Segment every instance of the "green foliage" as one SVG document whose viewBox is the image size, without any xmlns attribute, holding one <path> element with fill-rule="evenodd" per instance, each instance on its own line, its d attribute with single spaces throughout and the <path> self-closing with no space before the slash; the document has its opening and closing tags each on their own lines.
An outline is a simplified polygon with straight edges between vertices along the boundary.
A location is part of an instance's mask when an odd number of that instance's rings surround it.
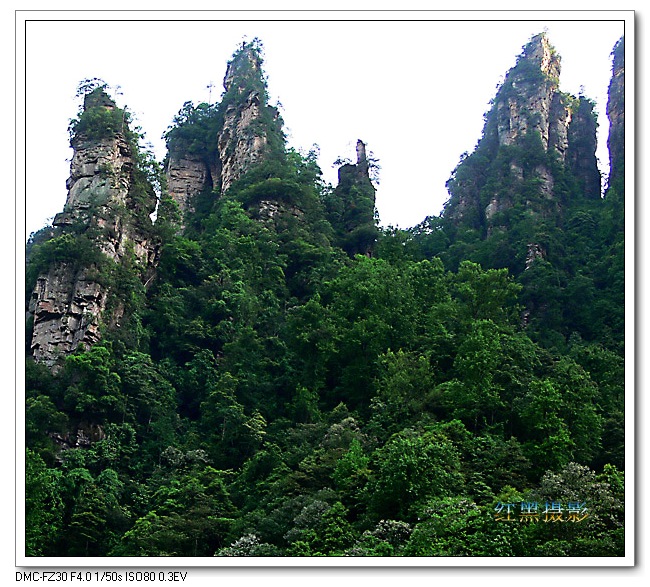
<svg viewBox="0 0 650 587">
<path fill-rule="evenodd" d="M 280 549 L 271 544 L 265 543 L 261 543 L 258 537 L 254 534 L 248 534 L 238 539 L 228 547 L 220 549 L 214 556 L 231 557 L 273 557 L 280 556 Z"/>
<path fill-rule="evenodd" d="M 435 386 L 435 375 L 432 370 L 431 363 L 427 356 L 417 356 L 401 349 L 396 353 L 389 351 L 378 358 L 381 368 L 377 382 L 377 394 L 371 401 L 372 416 L 369 422 L 377 436 L 385 438 L 399 431 L 409 424 L 415 424 L 433 405 L 432 393 Z"/>
<path fill-rule="evenodd" d="M 62 376 L 64 390 L 64 404 L 71 413 L 80 418 L 88 418 L 94 421 L 100 421 L 106 418 L 114 420 L 120 417 L 125 409 L 125 399 L 120 388 L 121 382 L 119 375 L 114 371 L 114 360 L 108 347 L 101 345 L 96 345 L 87 351 L 81 351 L 67 357 Z"/>
<path fill-rule="evenodd" d="M 94 240 L 86 234 L 77 234 L 69 232 L 59 234 L 33 246 L 30 256 L 29 264 L 26 269 L 26 290 L 31 293 L 38 277 L 46 272 L 52 265 L 69 264 L 75 272 L 84 267 L 94 266 L 100 268 L 105 267 L 108 259 L 100 250 Z"/>
<path fill-rule="evenodd" d="M 397 556 L 402 555 L 405 542 L 407 541 L 412 531 L 410 524 L 404 522 L 392 520 L 382 520 L 371 530 L 365 530 L 354 546 L 350 548 L 345 552 L 346 556 L 376 556 L 380 557 Z"/>
<path fill-rule="evenodd" d="M 435 431 L 417 432 L 411 429 L 406 429 L 393 437 L 375 453 L 373 460 L 374 474 L 370 481 L 370 507 L 378 519 L 384 518 L 414 520 L 416 507 L 431 497 L 443 497 L 447 494 L 459 494 L 462 490 L 463 482 L 458 451 L 445 435 Z"/>
<path fill-rule="evenodd" d="M 624 555 L 624 536 L 623 531 L 625 500 L 623 490 L 623 475 L 613 465 L 606 465 L 602 474 L 598 475 L 587 467 L 571 462 L 556 473 L 548 472 L 543 476 L 538 487 L 534 491 L 533 496 L 541 502 L 550 501 L 558 501 L 562 503 L 573 501 L 585 504 L 587 516 L 581 523 L 547 524 L 537 524 L 529 526 L 527 533 L 535 543 L 539 544 L 540 555 L 581 556 L 598 556 L 605 557 Z M 548 546 L 560 541 L 564 544 L 564 549 L 561 553 L 549 551 Z"/>
<path fill-rule="evenodd" d="M 228 87 L 217 104 L 200 103 L 195 105 L 190 101 L 184 103 L 163 136 L 171 157 L 189 157 L 203 161 L 208 168 L 214 166 L 219 158 L 217 137 L 223 126 L 226 113 L 234 106 L 240 105 L 246 101 L 257 101 L 259 109 L 257 118 L 240 130 L 248 137 L 263 136 L 265 140 L 266 159 L 285 160 L 285 138 L 282 128 L 282 120 L 276 108 L 269 105 L 269 97 L 263 68 L 262 46 L 258 39 L 243 44 L 242 48 L 236 51 L 228 65 Z"/>
<path fill-rule="evenodd" d="M 26 445 L 31 449 L 38 452 L 41 457 L 51 460 L 55 460 L 56 449 L 49 435 L 56 434 L 63 434 L 68 430 L 69 420 L 66 414 L 60 411 L 48 395 L 35 395 L 26 398 L 25 419 Z"/>
<path fill-rule="evenodd" d="M 179 112 L 174 116 L 172 124 L 163 135 L 169 152 L 177 156 L 187 155 L 203 158 L 206 162 L 216 155 L 216 146 L 218 129 L 224 117 L 215 106 L 205 103 L 201 103 L 195 106 L 192 102 L 185 102 Z"/>
<path fill-rule="evenodd" d="M 200 423 L 200 429 L 203 433 L 206 445 L 215 462 L 224 468 L 229 468 L 241 464 L 242 460 L 251 455 L 260 447 L 265 435 L 266 421 L 258 410 L 247 416 L 243 406 L 236 400 L 235 391 L 238 381 L 231 375 L 226 373 L 218 380 L 201 407 L 202 417 Z"/>
<path fill-rule="evenodd" d="M 346 508 L 340 502 L 336 502 L 330 506 L 326 502 L 314 501 L 305 507 L 294 519 L 294 526 L 285 537 L 289 544 L 287 554 L 291 556 L 334 556 L 341 555 L 354 541 L 354 533 L 348 521 Z"/>
<path fill-rule="evenodd" d="M 79 92 L 83 92 L 84 96 L 83 108 L 78 117 L 70 121 L 69 130 L 71 141 L 96 141 L 106 138 L 111 138 L 125 131 L 130 121 L 130 116 L 126 111 L 118 108 L 106 92 L 106 84 L 96 86 L 94 89 L 86 88 L 91 91 L 85 91 L 80 88 Z"/>
<path fill-rule="evenodd" d="M 107 312 L 120 317 L 118 328 L 102 322 L 102 342 L 72 353 L 56 373 L 30 360 L 26 365 L 26 547 L 32 556 L 371 556 L 620 556 L 624 551 L 624 215 L 622 182 L 614 176 L 604 199 L 591 199 L 573 171 L 544 150 L 539 133 L 529 132 L 519 143 L 500 147 L 495 117 L 487 116 L 483 137 L 473 153 L 464 155 L 448 182 L 451 198 L 442 217 L 430 216 L 412 229 L 376 228 L 373 186 L 363 166 L 344 162 L 336 189 L 323 182 L 316 145 L 308 153 L 286 148 L 277 111 L 269 105 L 260 44 L 256 39 L 236 52 L 230 64 L 229 87 L 218 104 L 184 104 L 165 135 L 171 157 L 187 156 L 215 166 L 218 134 L 227 108 L 244 100 L 259 100 L 262 121 L 251 131 L 267 138 L 268 152 L 221 195 L 206 187 L 180 230 L 178 206 L 165 195 L 164 177 L 150 153 L 137 151 L 129 210 L 116 210 L 162 247 L 154 280 L 130 249 L 114 264 L 96 246 L 98 234 L 81 226 L 40 231 L 28 241 L 27 295 L 52 265 L 67 264 L 107 287 Z M 581 524 L 505 524 L 494 520 L 497 502 L 586 499 L 591 515 Z M 109 103 L 102 80 L 87 80 L 80 89 L 87 107 L 73 127 L 75 139 L 111 137 L 129 117 Z M 498 98 L 516 97 L 539 81 L 542 73 L 520 58 L 512 83 L 502 86 Z M 552 173 L 558 209 L 550 209 L 540 168 Z M 160 191 L 155 227 L 147 220 Z M 484 212 L 494 197 L 499 205 L 489 220 Z M 565 95 L 563 104 L 581 107 Z M 136 132 L 126 136 L 134 147 Z"/>
<path fill-rule="evenodd" d="M 224 484 L 224 474 L 208 466 L 195 466 L 188 472 L 179 472 L 166 480 L 151 496 L 150 510 L 136 521 L 132 528 L 124 533 L 119 543 L 113 549 L 111 554 L 115 556 L 212 556 L 221 545 L 232 522 L 232 516 L 236 511 L 231 502 Z"/>
<path fill-rule="evenodd" d="M 460 265 L 457 273 L 453 276 L 451 285 L 454 295 L 461 303 L 461 308 L 466 308 L 466 317 L 473 320 L 489 319 L 499 324 L 514 322 L 518 309 L 517 296 L 521 288 L 515 283 L 505 270 L 498 270 L 492 269 L 484 270 L 477 264 L 466 261 Z"/>
<path fill-rule="evenodd" d="M 442 557 L 471 556 L 513 556 L 517 554 L 517 543 L 521 541 L 521 530 L 516 526 L 504 527 L 494 523 L 490 511 L 463 497 L 455 497 L 430 500 L 420 511 L 417 524 L 404 548 L 404 556 L 438 556 Z"/>
<path fill-rule="evenodd" d="M 363 449 L 358 439 L 353 437 L 348 450 L 337 462 L 335 470 L 332 475 L 332 479 L 337 487 L 347 491 L 356 486 L 362 485 L 367 479 L 370 472 L 368 468 L 370 458 L 364 455 Z"/>
<path fill-rule="evenodd" d="M 335 243 L 342 248 L 351 256 L 358 254 L 369 255 L 374 249 L 376 241 L 379 235 L 375 220 L 375 189 L 368 175 L 368 168 L 367 163 L 361 162 L 356 165 L 348 164 L 342 166 L 339 170 L 339 182 L 335 190 L 324 195 L 323 200 L 327 217 L 335 232 Z"/>
<path fill-rule="evenodd" d="M 71 136 L 79 140 L 92 140 L 94 141 L 115 136 L 123 130 L 125 113 L 119 109 L 111 109 L 101 106 L 96 106 L 85 111 L 78 119 L 71 122 L 70 129 Z"/>
<path fill-rule="evenodd" d="M 25 556 L 49 556 L 52 542 L 63 528 L 62 501 L 60 485 L 62 480 L 60 471 L 48 468 L 38 454 L 28 448 L 26 452 L 25 465 Z"/>
</svg>

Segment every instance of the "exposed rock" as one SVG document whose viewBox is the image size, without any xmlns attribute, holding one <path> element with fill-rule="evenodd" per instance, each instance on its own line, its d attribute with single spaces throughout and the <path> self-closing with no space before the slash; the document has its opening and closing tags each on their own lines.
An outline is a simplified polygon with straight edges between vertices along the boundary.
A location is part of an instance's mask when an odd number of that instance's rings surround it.
<svg viewBox="0 0 650 587">
<path fill-rule="evenodd" d="M 561 61 L 545 34 L 538 34 L 526 45 L 516 64 L 507 74 L 495 97 L 493 109 L 487 114 L 483 135 L 475 152 L 461 161 L 447 185 L 451 196 L 443 214 L 455 223 L 479 230 L 485 237 L 489 237 L 498 223 L 503 221 L 508 210 L 518 204 L 524 204 L 528 213 L 544 217 L 552 217 L 562 210 L 563 201 L 556 193 L 556 186 L 566 178 L 554 176 L 560 164 L 575 177 L 585 197 L 598 197 L 600 193 L 600 178 L 596 158 L 596 124 L 591 103 L 584 98 L 576 99 L 559 91 Z M 499 185 L 499 190 L 485 188 L 493 184 Z M 505 158 L 508 168 L 502 163 Z M 524 192 L 528 196 L 522 201 Z"/>
<path fill-rule="evenodd" d="M 228 65 L 224 79 L 225 92 L 221 103 L 202 112 L 199 123 L 205 125 L 199 132 L 209 131 L 211 144 L 202 144 L 198 152 L 193 152 L 188 146 L 191 141 L 184 140 L 182 136 L 176 142 L 168 140 L 169 157 L 166 170 L 169 193 L 178 205 L 183 217 L 194 212 L 193 203 L 197 195 L 208 190 L 213 191 L 216 198 L 224 193 L 239 179 L 256 164 L 266 160 L 273 151 L 274 145 L 284 148 L 284 136 L 282 132 L 282 121 L 277 109 L 269 105 L 260 52 L 255 43 L 245 44 L 237 51 Z M 189 127 L 198 122 L 189 120 L 183 123 Z"/>
<path fill-rule="evenodd" d="M 177 156 L 170 152 L 166 170 L 167 184 L 168 193 L 178 205 L 183 217 L 194 212 L 194 200 L 197 195 L 207 188 L 212 188 L 212 176 L 203 158 L 196 156 L 192 156 L 188 154 Z"/>
<path fill-rule="evenodd" d="M 261 200 L 257 205 L 255 210 L 253 211 L 256 216 L 262 220 L 267 221 L 274 220 L 281 215 L 288 215 L 300 219 L 304 218 L 304 212 L 296 206 L 289 205 L 272 200 Z"/>
<path fill-rule="evenodd" d="M 225 108 L 223 115 L 223 125 L 218 134 L 217 140 L 218 154 L 221 169 L 220 190 L 223 195 L 232 184 L 254 165 L 262 161 L 269 152 L 270 147 L 269 142 L 271 135 L 276 134 L 281 137 L 281 120 L 277 109 L 269 105 L 266 93 L 266 83 L 263 76 L 261 55 L 253 44 L 244 45 L 228 65 L 224 80 L 225 95 L 221 108 Z"/>
<path fill-rule="evenodd" d="M 365 143 L 358 138 L 356 146 L 357 162 L 357 166 L 366 166 L 366 169 L 368 164 L 366 151 L 366 147 Z"/>
<path fill-rule="evenodd" d="M 267 139 L 264 129 L 258 124 L 261 118 L 260 111 L 261 106 L 259 94 L 253 90 L 241 104 L 232 104 L 227 107 L 225 114 L 223 127 L 218 136 L 218 151 L 221 164 L 221 193 L 227 191 L 229 187 L 256 163 L 262 160 L 267 144 Z"/>
<path fill-rule="evenodd" d="M 342 247 L 351 255 L 360 254 L 370 256 L 377 236 L 374 218 L 376 195 L 376 191 L 370 179 L 369 170 L 370 163 L 366 153 L 366 145 L 359 139 L 356 146 L 357 164 L 348 163 L 341 166 L 338 171 L 338 184 L 334 192 L 340 200 L 343 208 L 341 218 L 333 224 L 339 228 Z"/>
<path fill-rule="evenodd" d="M 553 198 L 554 178 L 552 173 L 545 165 L 537 165 L 534 171 L 535 177 L 539 179 L 539 189 L 541 194 L 547 199 L 552 200 Z"/>
<path fill-rule="evenodd" d="M 566 160 L 566 164 L 579 186 L 580 191 L 584 198 L 599 199 L 601 195 L 601 176 L 596 155 L 597 137 L 597 124 L 593 109 L 593 104 L 581 95 L 574 106 L 572 120 L 569 127 L 568 146 Z"/>
<path fill-rule="evenodd" d="M 71 264 L 58 264 L 51 267 L 48 273 L 39 277 L 30 302 L 30 309 L 34 315 L 34 325 L 32 341 L 32 354 L 36 360 L 52 366 L 83 343 L 88 348 L 98 341 L 100 337 L 98 319 L 106 305 L 106 290 L 98 283 L 89 279 L 87 270 L 78 271 Z"/>
<path fill-rule="evenodd" d="M 369 164 L 366 152 L 366 144 L 358 138 L 356 146 L 356 150 L 357 160 L 356 164 L 348 163 L 341 166 L 338 171 L 338 185 L 341 186 L 342 184 L 347 188 L 349 184 L 357 184 L 374 189 L 369 176 Z"/>
<path fill-rule="evenodd" d="M 550 110 L 549 133 L 549 143 L 561 161 L 565 161 L 567 151 L 569 147 L 569 128 L 572 123 L 572 109 L 570 104 L 565 95 L 559 92 L 554 92 Z"/>
<path fill-rule="evenodd" d="M 625 147 L 625 42 L 623 36 L 618 42 L 613 51 L 612 79 L 609 87 L 607 109 L 607 114 L 610 124 L 610 130 L 608 140 L 610 170 L 609 181 L 610 186 L 618 181 L 624 179 Z"/>
<path fill-rule="evenodd" d="M 56 458 L 60 462 L 65 462 L 64 451 L 72 449 L 84 448 L 88 448 L 94 443 L 106 439 L 106 433 L 101 425 L 84 422 L 79 422 L 77 428 L 76 433 L 72 432 L 62 433 L 50 433 L 49 436 L 58 447 L 60 451 Z"/>
<path fill-rule="evenodd" d="M 63 211 L 55 217 L 53 225 L 58 237 L 70 236 L 77 251 L 76 259 L 61 261 L 55 258 L 37 279 L 28 307 L 34 318 L 31 348 L 34 359 L 53 367 L 81 344 L 90 347 L 100 339 L 100 324 L 117 325 L 125 309 L 118 303 L 112 305 L 110 315 L 106 315 L 109 291 L 99 265 L 107 262 L 115 264 L 128 259 L 139 267 L 143 282 L 150 280 L 157 260 L 158 248 L 151 235 L 152 222 L 149 216 L 155 209 L 156 196 L 152 189 L 134 192 L 136 167 L 132 147 L 123 131 L 113 132 L 99 132 L 99 137 L 79 133 L 71 140 L 74 151 L 68 182 L 68 196 Z M 114 110 L 115 105 L 103 91 L 98 89 L 85 98 L 85 108 Z"/>
<path fill-rule="evenodd" d="M 545 149 L 548 149 L 553 107 L 557 90 L 560 71 L 560 59 L 543 33 L 534 37 L 526 47 L 525 51 L 517 66 L 510 71 L 502 87 L 502 98 L 496 101 L 499 144 L 510 145 L 528 133 L 535 131 L 539 133 Z"/>
<path fill-rule="evenodd" d="M 498 199 L 495 197 L 491 199 L 491 200 L 485 210 L 485 215 L 488 220 L 491 220 L 494 215 L 498 212 L 499 208 Z"/>
<path fill-rule="evenodd" d="M 87 220 L 84 214 L 79 214 L 81 210 L 86 210 L 111 203 L 125 205 L 129 187 L 128 180 L 133 164 L 130 147 L 123 136 L 118 136 L 92 140 L 76 139 L 74 154 L 71 162 L 70 175 L 66 183 L 68 190 L 68 196 L 64 209 L 64 213 L 78 215 L 82 219 Z"/>
<path fill-rule="evenodd" d="M 518 164 L 514 162 L 510 162 L 510 171 L 511 175 L 514 179 L 519 181 L 523 181 L 524 177 L 524 172 L 522 167 Z"/>
<path fill-rule="evenodd" d="M 226 91 L 234 89 L 241 94 L 245 92 L 251 81 L 256 82 L 262 79 L 262 62 L 259 51 L 255 47 L 253 42 L 248 44 L 244 42 L 240 50 L 235 54 L 233 58 L 228 64 L 224 78 L 223 85 Z"/>
<path fill-rule="evenodd" d="M 548 151 L 551 147 L 563 161 L 568 145 L 568 127 L 571 120 L 571 112 L 566 100 L 558 90 L 561 61 L 544 34 L 535 36 L 526 47 L 518 63 L 508 74 L 496 103 L 499 144 L 505 146 L 520 144 L 529 133 L 536 133 L 541 140 L 543 150 Z M 533 176 L 540 180 L 539 187 L 541 193 L 547 201 L 553 198 L 554 179 L 551 172 L 545 165 L 539 164 L 533 170 Z M 520 164 L 513 161 L 510 165 L 514 180 L 521 182 L 524 178 L 524 171 Z M 501 210 L 513 202 L 500 201 Z M 491 220 L 486 209 L 486 220 Z"/>
<path fill-rule="evenodd" d="M 527 252 L 525 266 L 525 270 L 529 269 L 537 259 L 544 259 L 546 255 L 542 247 L 537 243 L 528 243 L 527 248 Z"/>
</svg>

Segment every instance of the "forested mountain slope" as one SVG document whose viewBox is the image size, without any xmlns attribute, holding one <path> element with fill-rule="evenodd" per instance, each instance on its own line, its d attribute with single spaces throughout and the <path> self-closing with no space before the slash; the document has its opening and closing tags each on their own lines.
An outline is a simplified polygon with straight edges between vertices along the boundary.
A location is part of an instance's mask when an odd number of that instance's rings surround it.
<svg viewBox="0 0 650 587">
<path fill-rule="evenodd" d="M 443 212 L 408 230 L 381 229 L 375 215 L 374 158 L 359 139 L 356 161 L 341 165 L 337 187 L 324 182 L 315 151 L 304 153 L 288 147 L 279 111 L 269 103 L 260 41 L 244 43 L 229 62 L 219 103 L 183 104 L 166 134 L 168 156 L 160 165 L 139 145 L 140 136 L 99 79 L 79 87 L 85 101 L 70 129 L 74 151 L 67 204 L 56 220 L 29 239 L 26 275 L 26 553 L 31 556 L 624 556 L 624 43 L 615 46 L 609 104 L 611 171 L 604 196 L 595 157 L 596 121 L 591 101 L 559 91 L 560 59 L 544 34 L 533 37 L 497 92 L 475 151 L 462 157 L 448 183 L 450 198 Z"/>
</svg>

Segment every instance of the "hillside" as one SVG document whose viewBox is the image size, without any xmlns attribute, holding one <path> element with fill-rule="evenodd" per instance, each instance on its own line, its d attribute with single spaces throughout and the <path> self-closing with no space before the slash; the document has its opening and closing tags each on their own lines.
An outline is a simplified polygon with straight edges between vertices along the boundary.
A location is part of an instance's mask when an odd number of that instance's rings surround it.
<svg viewBox="0 0 650 587">
<path fill-rule="evenodd" d="M 65 209 L 28 241 L 26 276 L 26 548 L 28 556 L 356 557 L 425 556 L 624 556 L 624 40 L 615 46 L 607 116 L 610 121 L 610 176 L 602 179 L 596 163 L 596 118 L 591 100 L 560 91 L 561 59 L 544 33 L 532 37 L 496 92 L 475 151 L 463 155 L 447 184 L 449 200 L 443 212 L 407 230 L 379 227 L 375 207 L 375 158 L 361 136 L 354 161 L 341 161 L 336 187 L 325 182 L 315 153 L 288 148 L 281 113 L 269 102 L 261 41 L 244 42 L 229 61 L 219 102 L 182 105 L 166 133 L 167 157 L 159 163 L 143 146 L 128 111 L 118 108 L 102 80 L 84 80 L 78 90 L 84 101 L 70 127 L 73 154 Z"/>
</svg>

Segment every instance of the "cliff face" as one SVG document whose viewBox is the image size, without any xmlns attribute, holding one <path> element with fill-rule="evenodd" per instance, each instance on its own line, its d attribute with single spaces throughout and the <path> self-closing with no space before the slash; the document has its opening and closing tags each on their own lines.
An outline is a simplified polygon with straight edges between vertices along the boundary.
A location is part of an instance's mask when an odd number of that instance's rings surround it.
<svg viewBox="0 0 650 587">
<path fill-rule="evenodd" d="M 597 145 L 596 140 L 597 124 L 592 102 L 581 95 L 574 104 L 571 123 L 569 127 L 568 146 L 566 161 L 566 167 L 575 180 L 582 195 L 586 198 L 596 200 L 601 197 L 601 175 L 598 167 L 597 158 L 595 153 Z"/>
<path fill-rule="evenodd" d="M 152 222 L 149 216 L 156 208 L 156 194 L 139 175 L 133 145 L 128 139 L 128 125 L 124 114 L 100 88 L 86 96 L 72 142 L 74 153 L 71 163 L 67 200 L 63 211 L 56 216 L 53 222 L 52 238 L 41 245 L 42 266 L 28 304 L 28 310 L 33 316 L 32 354 L 36 360 L 52 366 L 80 345 L 90 346 L 100 339 L 100 325 L 117 326 L 124 313 L 124 305 L 116 302 L 107 310 L 111 296 L 111 272 L 122 263 L 131 263 L 137 267 L 143 283 L 151 279 L 159 251 L 151 232 Z"/>
<path fill-rule="evenodd" d="M 517 146 L 527 141 L 533 141 L 537 137 L 544 152 L 553 152 L 560 160 L 564 160 L 568 144 L 568 126 L 571 120 L 571 113 L 566 100 L 558 91 L 559 78 L 561 67 L 559 58 L 544 35 L 536 35 L 526 47 L 523 56 L 515 67 L 509 72 L 495 101 L 499 146 Z M 514 156 L 510 161 L 510 171 L 516 183 L 522 183 L 526 176 L 535 178 L 538 182 L 540 194 L 546 199 L 553 199 L 554 177 L 547 165 L 540 161 L 530 169 L 525 169 L 525 163 Z M 489 205 L 491 210 L 512 206 L 513 200 L 495 193 Z M 487 220 L 490 221 L 491 215 L 486 209 Z"/>
<path fill-rule="evenodd" d="M 444 215 L 455 224 L 481 230 L 486 237 L 507 224 L 506 217 L 514 207 L 522 207 L 530 213 L 544 217 L 555 217 L 561 212 L 566 195 L 558 191 L 558 184 L 569 173 L 574 175 L 581 186 L 583 197 L 600 197 L 600 176 L 596 163 L 596 122 L 588 100 L 574 98 L 559 91 L 560 58 L 543 33 L 532 38 L 514 66 L 508 73 L 494 100 L 492 110 L 487 114 L 483 135 L 475 151 L 460 163 L 447 185 L 451 196 Z"/>
<path fill-rule="evenodd" d="M 208 109 L 200 120 L 190 117 L 170 135 L 172 140 L 168 141 L 169 157 L 166 171 L 169 192 L 184 215 L 191 214 L 194 209 L 193 202 L 199 194 L 214 190 L 216 196 L 222 195 L 250 168 L 273 154 L 277 156 L 284 146 L 282 123 L 277 109 L 269 105 L 260 52 L 254 43 L 244 44 L 229 63 L 224 78 L 224 94 L 220 103 Z M 193 141 L 194 149 L 188 149 L 188 141 L 173 141 L 176 136 L 193 132 L 192 129 L 205 131 Z"/>
<path fill-rule="evenodd" d="M 266 87 L 262 72 L 262 61 L 259 53 L 251 46 L 244 45 L 242 51 L 238 52 L 228 66 L 224 80 L 225 95 L 222 104 L 223 112 L 223 124 L 217 139 L 219 160 L 221 165 L 220 185 L 222 194 L 253 165 L 261 161 L 270 151 L 269 139 L 272 134 L 281 135 L 281 123 L 277 109 L 269 105 Z"/>
<path fill-rule="evenodd" d="M 610 186 L 624 179 L 625 123 L 625 94 L 624 90 L 625 74 L 625 47 L 624 38 L 621 38 L 613 50 L 613 63 L 612 78 L 610 83 L 608 95 L 607 114 L 610 124 L 610 130 L 608 140 L 610 170 L 609 181 Z"/>
<path fill-rule="evenodd" d="M 560 148 L 566 137 L 564 106 L 557 96 L 557 92 L 560 69 L 560 59 L 544 35 L 536 35 L 525 48 L 524 54 L 515 67 L 508 74 L 495 102 L 497 121 L 497 131 L 500 146 L 516 144 L 522 137 L 531 132 L 539 133 L 544 149 L 548 149 L 550 136 L 556 134 L 554 147 Z"/>
<path fill-rule="evenodd" d="M 188 154 L 170 152 L 166 169 L 167 188 L 170 196 L 178 205 L 180 211 L 183 216 L 190 214 L 195 210 L 194 200 L 198 194 L 205 190 L 212 190 L 213 175 L 206 161 L 200 156 L 195 156 Z"/>
</svg>

